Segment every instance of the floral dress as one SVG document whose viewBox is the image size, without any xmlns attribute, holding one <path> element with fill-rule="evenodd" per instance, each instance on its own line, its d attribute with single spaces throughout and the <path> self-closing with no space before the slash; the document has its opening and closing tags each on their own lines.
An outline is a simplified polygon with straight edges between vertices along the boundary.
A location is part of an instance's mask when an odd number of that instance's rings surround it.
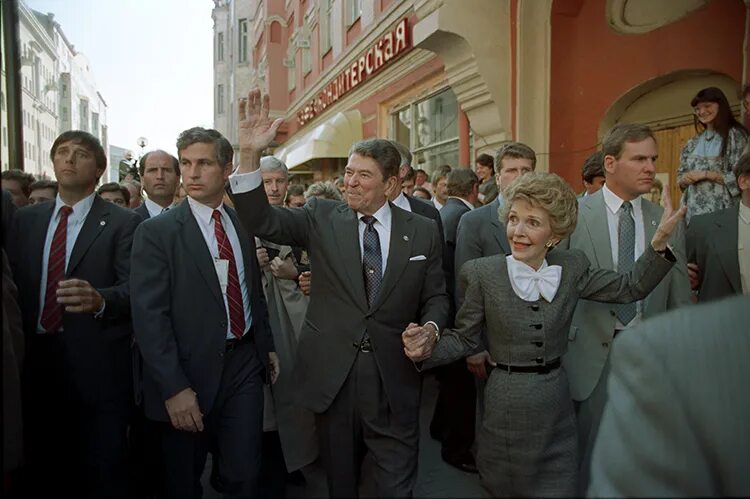
<svg viewBox="0 0 750 499">
<path fill-rule="evenodd" d="M 694 216 L 728 208 L 737 204 L 740 193 L 733 169 L 739 159 L 747 141 L 747 135 L 737 127 L 730 129 L 728 136 L 728 145 L 724 157 L 720 156 L 722 145 L 722 140 L 721 136 L 712 131 L 707 130 L 689 140 L 682 150 L 678 175 L 678 179 L 687 172 L 694 171 L 715 171 L 720 172 L 724 180 L 723 184 L 711 181 L 701 181 L 688 186 L 684 191 L 681 200 L 681 205 L 687 205 L 686 223 L 690 224 L 690 219 Z"/>
</svg>

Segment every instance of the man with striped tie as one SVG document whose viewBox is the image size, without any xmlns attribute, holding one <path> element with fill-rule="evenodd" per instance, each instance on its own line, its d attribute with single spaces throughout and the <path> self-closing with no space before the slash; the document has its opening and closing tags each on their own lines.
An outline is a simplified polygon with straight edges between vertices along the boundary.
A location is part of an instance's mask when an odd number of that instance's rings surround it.
<svg viewBox="0 0 750 499">
<path fill-rule="evenodd" d="M 163 422 L 162 442 L 165 455 L 166 497 L 197 498 L 203 496 L 200 482 L 208 451 L 212 452 L 219 479 L 213 483 L 225 497 L 255 497 L 257 488 L 261 451 L 264 380 L 274 382 L 279 375 L 279 365 L 270 331 L 253 238 L 241 227 L 234 211 L 223 203 L 224 186 L 232 170 L 233 148 L 218 131 L 195 127 L 181 133 L 177 142 L 180 169 L 188 201 L 160 215 L 146 220 L 137 229 L 133 245 L 131 283 L 135 337 L 144 361 L 143 398 L 146 418 Z"/>
<path fill-rule="evenodd" d="M 27 482 L 22 485 L 25 494 L 34 497 L 75 495 L 89 497 L 126 497 L 128 493 L 125 461 L 127 419 L 133 399 L 130 350 L 131 330 L 128 283 L 132 236 L 141 217 L 131 211 L 105 201 L 94 193 L 97 183 L 106 168 L 106 155 L 98 139 L 84 131 L 68 131 L 60 135 L 53 144 L 50 155 L 59 189 L 55 202 L 32 205 L 17 211 L 6 245 L 19 294 L 24 329 L 28 346 L 24 377 L 24 387 Z"/>
</svg>

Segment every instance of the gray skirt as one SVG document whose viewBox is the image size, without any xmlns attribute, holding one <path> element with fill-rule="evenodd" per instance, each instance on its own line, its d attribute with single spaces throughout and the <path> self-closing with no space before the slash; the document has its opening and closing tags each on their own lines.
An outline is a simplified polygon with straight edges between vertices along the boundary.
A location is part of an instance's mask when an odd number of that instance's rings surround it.
<svg viewBox="0 0 750 499">
<path fill-rule="evenodd" d="M 485 409 L 482 423 L 477 440 L 477 464 L 482 484 L 493 497 L 514 496 L 552 497 L 575 496 L 578 471 L 578 446 L 574 408 L 568 386 L 568 379 L 562 367 L 545 374 L 515 373 L 493 369 L 485 388 Z"/>
</svg>

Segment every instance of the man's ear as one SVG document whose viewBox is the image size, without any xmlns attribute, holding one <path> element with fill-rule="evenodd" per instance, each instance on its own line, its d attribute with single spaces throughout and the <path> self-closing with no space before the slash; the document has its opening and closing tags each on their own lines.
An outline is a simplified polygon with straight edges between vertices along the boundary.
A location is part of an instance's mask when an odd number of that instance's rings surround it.
<svg viewBox="0 0 750 499">
<path fill-rule="evenodd" d="M 604 163 L 605 179 L 607 173 L 611 174 L 615 172 L 615 164 L 617 160 L 614 156 L 610 155 L 605 155 L 604 158 Z"/>
<path fill-rule="evenodd" d="M 408 165 L 404 164 L 400 166 L 398 176 L 399 180 L 403 181 L 411 168 Z"/>
</svg>

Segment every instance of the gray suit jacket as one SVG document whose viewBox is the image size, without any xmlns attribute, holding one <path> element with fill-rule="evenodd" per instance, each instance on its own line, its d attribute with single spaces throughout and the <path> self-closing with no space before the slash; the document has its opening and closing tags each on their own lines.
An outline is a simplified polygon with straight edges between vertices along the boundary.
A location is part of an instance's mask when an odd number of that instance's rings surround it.
<svg viewBox="0 0 750 499">
<path fill-rule="evenodd" d="M 584 300 L 579 300 L 570 328 L 568 353 L 563 357 L 563 363 L 568 375 L 573 399 L 577 401 L 586 400 L 596 387 L 608 357 L 609 350 L 614 334 L 616 316 L 612 305 Z M 584 252 L 594 267 L 615 270 L 612 259 L 606 209 L 602 190 L 579 201 L 578 225 L 571 237 L 560 244 L 562 248 L 579 249 Z M 648 318 L 668 310 L 690 303 L 690 292 L 684 248 L 684 234 L 679 226 L 670 240 L 677 262 L 660 284 L 645 298 L 643 305 L 643 319 Z M 644 199 L 642 203 L 645 233 L 645 246 L 649 246 L 663 213 L 662 208 Z"/>
<path fill-rule="evenodd" d="M 421 377 L 414 365 L 404 354 L 401 334 L 410 322 L 423 323 L 432 319 L 442 330 L 447 320 L 448 304 L 441 262 L 441 244 L 435 222 L 392 205 L 392 220 L 389 255 L 378 298 L 372 307 L 368 306 L 364 283 L 356 213 L 344 203 L 312 198 L 303 208 L 288 209 L 270 206 L 262 185 L 249 192 L 234 195 L 235 206 L 244 225 L 258 236 L 279 244 L 306 247 L 314 276 L 310 302 L 300 336 L 295 373 L 301 405 L 317 413 L 324 412 L 334 400 L 347 377 L 358 353 L 358 344 L 366 331 L 369 335 L 393 416 L 413 422 L 419 407 Z"/>
<path fill-rule="evenodd" d="M 687 231 L 686 245 L 688 262 L 697 263 L 700 269 L 701 281 L 699 292 L 699 300 L 703 302 L 717 299 L 734 294 L 742 294 L 742 290 L 738 256 L 738 205 L 730 208 L 716 212 L 697 216 L 692 219 Z"/>
<path fill-rule="evenodd" d="M 471 211 L 471 210 L 465 203 L 458 199 L 450 197 L 441 209 L 440 214 L 444 230 L 445 244 L 444 268 L 446 277 L 446 287 L 450 300 L 451 308 L 449 318 L 449 326 L 452 326 L 457 307 L 456 304 L 456 284 L 455 280 L 456 268 L 454 264 L 455 260 L 456 237 L 458 224 L 463 215 Z"/>
<path fill-rule="evenodd" d="M 507 255 L 511 253 L 507 237 L 505 224 L 501 222 L 498 214 L 499 206 L 499 198 L 496 198 L 492 203 L 473 210 L 461 217 L 457 228 L 455 256 L 455 268 L 459 271 L 466 262 L 473 259 L 500 254 Z"/>
<path fill-rule="evenodd" d="M 750 296 L 739 296 L 670 313 L 648 321 L 616 338 L 612 353 L 607 402 L 593 452 L 589 495 L 596 497 L 673 497 L 750 496 L 750 390 L 746 387 L 750 374 L 750 338 L 747 327 Z"/>
</svg>

